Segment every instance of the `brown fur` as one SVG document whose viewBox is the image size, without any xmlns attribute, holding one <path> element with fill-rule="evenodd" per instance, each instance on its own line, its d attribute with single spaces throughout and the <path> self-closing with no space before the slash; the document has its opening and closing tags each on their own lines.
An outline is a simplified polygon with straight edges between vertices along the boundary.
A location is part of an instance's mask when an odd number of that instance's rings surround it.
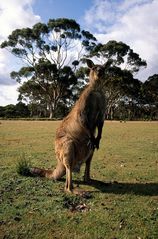
<svg viewBox="0 0 158 239">
<path fill-rule="evenodd" d="M 85 182 L 86 181 L 90 180 L 90 166 L 92 158 L 95 148 L 99 149 L 99 144 L 101 137 L 104 120 L 105 108 L 105 102 L 104 95 L 102 91 L 104 73 L 106 66 L 95 65 L 89 59 L 87 63 L 90 69 L 89 84 L 83 92 L 73 108 L 69 114 L 64 118 L 56 132 L 55 145 L 55 152 L 57 160 L 57 165 L 54 171 L 36 168 L 31 169 L 32 173 L 36 174 L 57 180 L 66 174 L 66 179 L 65 190 L 71 192 L 72 192 L 73 188 L 72 179 L 72 171 L 79 171 L 82 163 L 86 163 L 84 178 Z M 96 128 L 97 130 L 97 137 L 96 134 Z"/>
</svg>

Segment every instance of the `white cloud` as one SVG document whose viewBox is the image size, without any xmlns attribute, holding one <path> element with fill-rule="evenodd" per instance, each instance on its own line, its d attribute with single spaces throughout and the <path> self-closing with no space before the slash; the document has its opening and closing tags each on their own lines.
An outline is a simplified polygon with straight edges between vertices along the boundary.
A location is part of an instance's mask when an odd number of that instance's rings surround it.
<svg viewBox="0 0 158 239">
<path fill-rule="evenodd" d="M 18 87 L 17 84 L 15 85 L 1 85 L 0 88 L 0 106 L 4 106 L 8 104 L 16 104 L 17 102 L 18 95 L 17 88 Z"/>
<path fill-rule="evenodd" d="M 18 28 L 29 27 L 40 21 L 40 17 L 34 14 L 32 9 L 32 5 L 34 1 L 35 0 L 6 0 L 4 1 L 0 1 L 0 43 L 7 39 L 8 35 L 14 30 Z M 20 61 L 14 57 L 4 49 L 0 49 L 0 105 L 8 104 L 14 102 L 16 102 L 17 97 L 17 93 L 15 90 L 17 87 L 16 82 L 11 79 L 9 75 L 11 71 L 16 70 L 16 68 L 20 68 Z M 7 87 L 4 85 L 8 85 Z"/>
<path fill-rule="evenodd" d="M 88 25 L 93 25 L 93 27 L 96 27 L 98 31 L 102 30 L 102 27 L 100 30 L 98 27 L 98 23 L 100 26 L 100 23 L 105 22 L 103 23 L 107 25 L 110 24 L 114 21 L 116 16 L 115 11 L 112 10 L 115 8 L 116 3 L 114 0 L 113 2 L 101 0 L 95 0 L 94 3 L 94 5 L 87 11 L 85 15 L 85 19 Z"/>
<path fill-rule="evenodd" d="M 158 0 L 123 0 L 118 3 L 117 1 L 99 0 L 95 0 L 93 6 L 86 12 L 85 16 L 85 20 L 87 25 L 91 31 L 95 32 L 96 36 L 102 43 L 106 43 L 107 41 L 112 40 L 122 41 L 129 45 L 135 52 L 139 53 L 140 57 L 146 60 L 148 65 L 146 69 L 142 71 L 137 75 L 141 80 L 145 80 L 151 75 L 158 72 L 157 68 L 158 56 L 158 49 L 157 45 L 158 33 L 158 16 L 157 12 L 158 6 Z M 104 8 L 104 14 L 101 12 Z"/>
<path fill-rule="evenodd" d="M 32 26 L 35 23 L 40 20 L 40 17 L 35 15 L 34 14 L 32 10 L 31 4 L 33 3 L 33 0 L 6 0 L 0 2 L 0 30 L 1 28 L 0 36 L 4 38 L 10 34 L 14 29 L 28 26 Z"/>
</svg>

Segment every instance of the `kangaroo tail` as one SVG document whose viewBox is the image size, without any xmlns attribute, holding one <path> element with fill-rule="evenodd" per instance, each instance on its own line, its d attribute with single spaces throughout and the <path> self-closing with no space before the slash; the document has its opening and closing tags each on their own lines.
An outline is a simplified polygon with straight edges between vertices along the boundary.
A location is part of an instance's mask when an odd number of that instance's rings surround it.
<svg viewBox="0 0 158 239">
<path fill-rule="evenodd" d="M 60 179 L 62 177 L 66 174 L 66 170 L 63 164 L 60 163 L 59 162 L 54 170 L 44 169 L 38 168 L 36 167 L 30 168 L 30 173 L 35 176 L 45 177 L 48 178 L 56 180 Z"/>
<path fill-rule="evenodd" d="M 48 177 L 46 176 L 54 171 L 50 170 L 42 169 L 37 167 L 34 167 L 30 168 L 30 173 L 35 176 L 46 177 Z"/>
</svg>

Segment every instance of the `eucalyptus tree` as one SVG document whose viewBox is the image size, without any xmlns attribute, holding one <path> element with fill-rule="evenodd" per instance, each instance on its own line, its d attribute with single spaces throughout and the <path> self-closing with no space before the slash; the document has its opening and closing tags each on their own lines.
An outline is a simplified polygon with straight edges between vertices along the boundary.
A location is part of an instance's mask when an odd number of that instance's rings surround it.
<svg viewBox="0 0 158 239">
<path fill-rule="evenodd" d="M 142 89 L 144 97 L 146 101 L 146 103 L 151 103 L 157 105 L 158 105 L 158 74 L 155 74 L 151 76 L 143 83 Z"/>
<path fill-rule="evenodd" d="M 139 100 L 140 96 L 141 82 L 134 78 L 135 74 L 142 68 L 147 66 L 146 61 L 142 60 L 139 55 L 132 50 L 128 45 L 122 42 L 118 42 L 113 40 L 108 42 L 105 44 L 96 44 L 90 51 L 87 55 L 87 57 L 93 58 L 97 61 L 103 64 L 108 60 L 111 64 L 109 68 L 108 72 L 105 73 L 105 78 L 104 91 L 106 96 L 107 102 L 107 118 L 113 118 L 114 109 L 116 108 L 121 101 L 128 101 L 129 104 L 133 104 L 134 102 Z"/>
<path fill-rule="evenodd" d="M 150 117 L 150 119 L 158 119 L 158 74 L 155 74 L 151 76 L 143 83 L 142 88 L 143 102 L 146 107 L 145 108 L 147 112 L 148 110 L 148 117 Z"/>
<path fill-rule="evenodd" d="M 44 99 L 46 102 L 50 112 L 50 117 L 52 117 L 59 103 L 64 97 L 68 96 L 68 91 L 70 96 L 70 89 L 78 82 L 73 71 L 77 66 L 82 55 L 90 51 L 95 45 L 96 39 L 89 31 L 81 30 L 79 25 L 75 20 L 63 18 L 59 18 L 57 19 L 50 19 L 47 24 L 41 23 L 37 23 L 31 28 L 15 29 L 8 37 L 8 39 L 1 44 L 1 48 L 5 48 L 23 61 L 24 65 L 18 72 L 12 72 L 10 76 L 22 84 L 21 88 L 19 88 L 21 97 L 24 95 L 30 99 L 36 95 L 36 99 Z M 29 87 L 33 87 L 34 94 L 29 94 L 30 90 Z M 38 89 L 35 95 L 35 88 L 39 88 Z M 24 92 L 24 89 L 29 90 Z M 26 87 L 23 87 L 24 83 Z"/>
</svg>

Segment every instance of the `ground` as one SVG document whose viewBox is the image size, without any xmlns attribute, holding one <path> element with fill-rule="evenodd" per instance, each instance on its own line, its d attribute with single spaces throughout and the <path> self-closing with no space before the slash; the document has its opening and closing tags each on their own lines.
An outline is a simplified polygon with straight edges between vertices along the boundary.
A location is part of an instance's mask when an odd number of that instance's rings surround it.
<svg viewBox="0 0 158 239">
<path fill-rule="evenodd" d="M 54 143 L 55 131 L 60 122 L 52 121 L 0 121 L 0 173 L 1 177 L 0 186 L 0 238 L 37 238 L 39 239 L 48 238 L 98 239 L 158 239 L 158 148 L 157 144 L 158 140 L 158 122 L 105 122 L 100 148 L 93 157 L 91 173 L 93 181 L 91 185 L 85 185 L 82 180 L 84 167 L 83 165 L 80 175 L 73 175 L 74 183 L 75 187 L 87 191 L 87 194 L 80 196 L 65 194 L 64 189 L 65 178 L 58 182 L 42 178 L 21 176 L 17 172 L 17 165 L 19 161 L 24 160 L 30 161 L 33 166 L 37 166 L 48 168 L 54 167 L 56 163 L 54 152 Z"/>
</svg>

